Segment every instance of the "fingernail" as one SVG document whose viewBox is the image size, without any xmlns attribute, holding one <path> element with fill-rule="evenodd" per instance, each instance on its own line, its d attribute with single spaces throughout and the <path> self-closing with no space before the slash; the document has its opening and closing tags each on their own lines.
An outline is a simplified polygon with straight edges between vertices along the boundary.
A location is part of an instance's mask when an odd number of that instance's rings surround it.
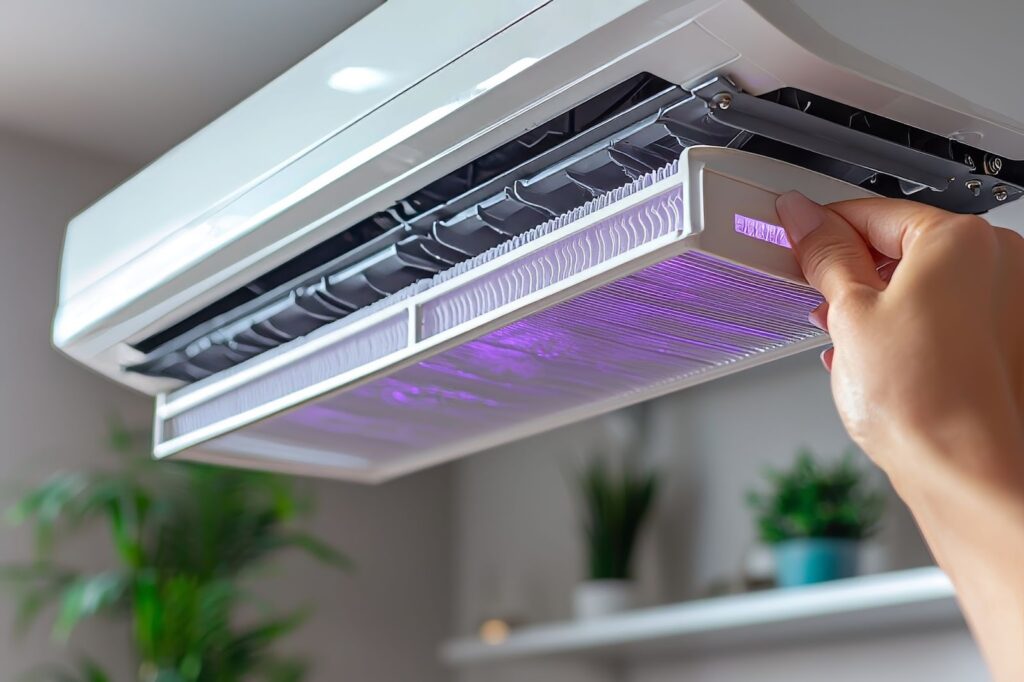
<svg viewBox="0 0 1024 682">
<path fill-rule="evenodd" d="M 883 282 L 888 283 L 891 279 L 900 261 L 893 260 L 876 268 L 879 277 Z"/>
<path fill-rule="evenodd" d="M 820 356 L 820 360 L 825 369 L 831 373 L 834 354 L 834 347 L 829 347 L 821 352 Z"/>
<path fill-rule="evenodd" d="M 790 238 L 794 243 L 798 243 L 823 223 L 826 215 L 822 207 L 797 191 L 790 191 L 778 197 L 776 203 L 776 209 Z"/>
</svg>

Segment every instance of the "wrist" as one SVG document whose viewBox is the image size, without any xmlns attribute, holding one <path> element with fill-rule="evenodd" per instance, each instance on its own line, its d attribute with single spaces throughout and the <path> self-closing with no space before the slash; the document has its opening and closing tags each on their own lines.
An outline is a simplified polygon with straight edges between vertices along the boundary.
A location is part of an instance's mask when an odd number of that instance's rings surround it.
<svg viewBox="0 0 1024 682">
<path fill-rule="evenodd" d="M 887 473 L 895 490 L 907 504 L 924 531 L 946 536 L 963 536 L 967 538 L 998 526 L 1008 539 L 1024 539 L 1024 437 L 1000 437 L 992 430 L 962 432 L 956 438 L 904 440 L 899 450 L 888 457 Z"/>
<path fill-rule="evenodd" d="M 884 452 L 870 452 L 886 471 L 898 491 L 912 497 L 932 493 L 942 496 L 967 488 L 1008 491 L 1012 496 L 1024 497 L 1024 428 L 1017 414 L 999 414 L 997 410 L 985 410 L 977 406 L 969 410 L 935 416 L 924 429 L 901 423 L 895 424 L 883 446 Z"/>
</svg>

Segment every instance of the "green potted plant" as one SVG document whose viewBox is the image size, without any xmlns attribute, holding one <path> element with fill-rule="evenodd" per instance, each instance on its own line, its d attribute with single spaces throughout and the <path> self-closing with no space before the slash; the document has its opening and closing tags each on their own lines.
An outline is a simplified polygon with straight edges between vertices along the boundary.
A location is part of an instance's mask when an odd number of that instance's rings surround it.
<svg viewBox="0 0 1024 682">
<path fill-rule="evenodd" d="M 272 645 L 302 622 L 303 611 L 281 613 L 260 600 L 250 578 L 282 550 L 297 549 L 340 569 L 349 566 L 343 554 L 297 527 L 295 521 L 309 510 L 308 497 L 301 495 L 291 480 L 266 474 L 173 462 L 156 463 L 137 452 L 135 437 L 119 428 L 113 435 L 113 449 L 125 455 L 122 465 L 109 471 L 61 473 L 25 493 L 7 512 L 12 523 L 32 525 L 37 539 L 37 557 L 26 563 L 0 567 L 0 576 L 14 588 L 19 602 L 17 616 L 20 627 L 28 626 L 48 603 L 56 602 L 55 638 L 63 642 L 84 619 L 112 614 L 127 621 L 141 682 L 237 682 L 253 680 L 296 682 L 304 677 L 304 661 L 277 656 Z M 85 572 L 59 564 L 51 550 L 65 534 L 79 532 L 92 521 L 106 524 L 115 553 L 105 571 Z M 110 678 L 95 661 L 84 658 L 78 669 L 40 668 L 33 679 L 67 682 L 107 682 Z"/>
<path fill-rule="evenodd" d="M 761 540 L 773 548 L 778 585 L 786 587 L 819 582 L 856 575 L 860 542 L 877 531 L 884 505 L 884 494 L 868 482 L 865 472 L 856 466 L 851 452 L 832 465 L 822 464 L 807 450 L 801 450 L 791 468 L 783 471 L 769 470 L 766 475 L 770 485 L 769 492 L 750 492 L 747 500 L 757 515 L 757 523 Z"/>
<path fill-rule="evenodd" d="M 582 501 L 582 524 L 586 541 L 588 575 L 587 580 L 577 585 L 574 595 L 574 611 L 577 618 L 589 619 L 629 609 L 633 606 L 635 597 L 632 579 L 632 559 L 639 535 L 657 494 L 659 480 L 653 471 L 641 471 L 627 463 L 616 470 L 602 458 L 594 458 L 579 474 L 578 483 Z"/>
</svg>

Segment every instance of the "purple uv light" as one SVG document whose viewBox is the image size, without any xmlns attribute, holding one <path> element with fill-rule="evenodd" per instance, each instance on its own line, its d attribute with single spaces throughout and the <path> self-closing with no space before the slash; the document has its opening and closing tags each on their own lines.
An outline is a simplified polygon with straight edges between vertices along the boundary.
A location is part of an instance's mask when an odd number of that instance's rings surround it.
<svg viewBox="0 0 1024 682">
<path fill-rule="evenodd" d="M 745 236 L 786 248 L 792 248 L 790 243 L 783 227 L 739 214 L 734 214 L 735 231 Z"/>
<path fill-rule="evenodd" d="M 806 314 L 822 300 L 814 290 L 695 251 L 691 251 L 646 268 L 380 378 L 250 426 L 245 431 L 251 435 L 361 457 L 377 465 L 486 438 L 490 435 L 618 398 L 683 379 L 818 336 L 820 332 L 808 323 Z"/>
</svg>

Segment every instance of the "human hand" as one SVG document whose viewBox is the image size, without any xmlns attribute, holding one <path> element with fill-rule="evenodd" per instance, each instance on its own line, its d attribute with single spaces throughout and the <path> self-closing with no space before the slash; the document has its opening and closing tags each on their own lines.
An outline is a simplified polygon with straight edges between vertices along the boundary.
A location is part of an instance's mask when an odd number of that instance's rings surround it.
<svg viewBox="0 0 1024 682">
<path fill-rule="evenodd" d="M 890 476 L 912 475 L 920 463 L 908 459 L 905 453 L 921 449 L 939 454 L 950 466 L 970 468 L 979 475 L 1024 480 L 1024 239 L 1010 230 L 994 227 L 980 218 L 955 214 L 910 201 L 871 199 L 842 202 L 822 208 L 796 192 L 779 197 L 778 210 L 808 281 L 823 293 L 827 303 L 812 314 L 812 321 L 829 331 L 835 346 L 822 356 L 832 373 L 832 388 L 839 412 L 851 436 Z M 1017 452 L 1019 457 L 980 458 L 978 453 L 992 449 Z"/>
<path fill-rule="evenodd" d="M 827 301 L 810 319 L 830 333 L 835 346 L 823 354 L 839 413 L 852 438 L 884 470 L 910 508 L 936 558 L 955 583 L 958 598 L 993 673 L 999 682 L 1024 681 L 1024 238 L 972 216 L 957 215 L 909 201 L 869 198 L 821 207 L 795 192 L 778 199 L 777 208 L 808 282 L 821 291 Z"/>
</svg>

